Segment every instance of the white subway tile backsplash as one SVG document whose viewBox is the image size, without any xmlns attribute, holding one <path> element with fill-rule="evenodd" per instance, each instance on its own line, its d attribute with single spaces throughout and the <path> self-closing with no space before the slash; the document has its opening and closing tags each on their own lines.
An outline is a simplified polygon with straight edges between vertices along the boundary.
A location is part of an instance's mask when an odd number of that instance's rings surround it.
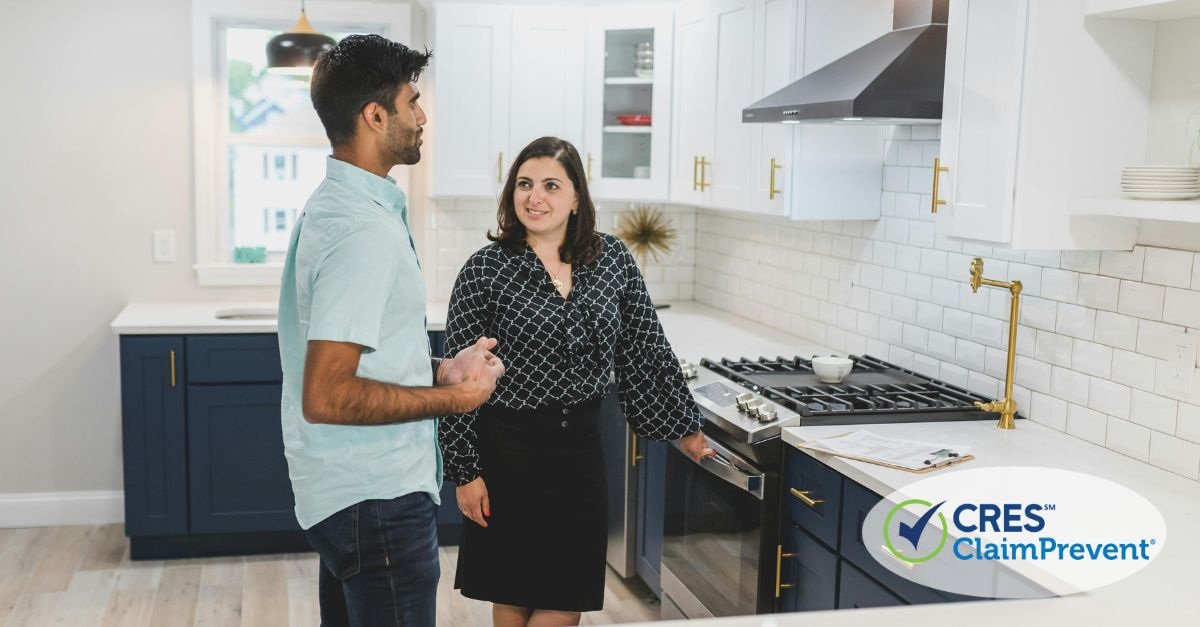
<svg viewBox="0 0 1200 627">
<path fill-rule="evenodd" d="M 892 267 L 885 267 L 884 271 L 883 286 L 884 291 L 898 295 L 903 295 L 906 290 L 907 273 Z"/>
<path fill-rule="evenodd" d="M 913 369 L 920 374 L 933 378 L 937 378 L 940 370 L 940 362 L 936 359 L 920 354 L 914 354 L 914 360 Z"/>
<path fill-rule="evenodd" d="M 1073 339 L 1069 337 L 1045 331 L 1037 330 L 1035 339 L 1034 357 L 1041 361 L 1060 366 L 1067 367 L 1071 366 Z"/>
<path fill-rule="evenodd" d="M 1170 355 L 1176 334 L 1184 333 L 1183 327 L 1140 319 L 1136 351 L 1141 354 L 1159 359 L 1167 359 Z"/>
<path fill-rule="evenodd" d="M 1094 274 L 1100 272 L 1100 252 L 1096 251 L 1063 251 L 1061 255 L 1061 267 L 1065 269 Z"/>
<path fill-rule="evenodd" d="M 980 315 L 975 315 L 972 320 L 971 327 L 971 339 L 977 342 L 994 347 L 1003 347 L 1007 328 L 1005 324 L 995 319 Z"/>
<path fill-rule="evenodd" d="M 1181 288 L 1189 288 L 1191 283 L 1192 266 L 1195 260 L 1195 253 L 1161 248 L 1147 248 L 1145 252 L 1144 269 L 1142 280 L 1146 282 Z"/>
<path fill-rule="evenodd" d="M 983 371 L 985 363 L 985 347 L 980 344 L 966 340 L 961 339 L 957 341 L 955 354 L 953 346 L 949 356 L 942 357 L 945 359 L 956 359 L 956 361 L 974 370 Z M 931 336 L 931 348 L 933 342 Z"/>
<path fill-rule="evenodd" d="M 928 350 L 930 355 L 940 360 L 953 361 L 956 359 L 956 346 L 957 340 L 951 336 L 938 332 L 930 332 L 928 340 Z"/>
<path fill-rule="evenodd" d="M 1079 371 L 1092 376 L 1107 379 L 1111 376 L 1112 348 L 1097 343 L 1076 339 L 1074 343 L 1072 358 L 1073 368 Z"/>
<path fill-rule="evenodd" d="M 1109 415 L 1107 422 L 1107 429 L 1105 446 L 1110 449 L 1142 461 L 1148 461 L 1151 433 L 1149 429 Z"/>
<path fill-rule="evenodd" d="M 989 398 L 996 398 L 999 396 L 998 391 L 1001 383 L 996 379 L 973 371 L 969 371 L 967 389 L 975 393 L 980 394 Z"/>
<path fill-rule="evenodd" d="M 1040 295 L 1045 298 L 1067 303 L 1073 303 L 1077 302 L 1079 287 L 1079 276 L 1077 272 L 1047 268 L 1042 271 L 1042 282 Z"/>
<path fill-rule="evenodd" d="M 1050 250 L 1025 250 L 1025 262 L 1029 264 L 1037 265 L 1050 268 L 1056 268 L 1060 267 L 1060 263 L 1061 255 L 1060 251 Z"/>
<path fill-rule="evenodd" d="M 1057 305 L 1054 301 L 1033 297 L 1023 297 L 1021 301 L 1020 316 L 1020 323 L 1042 330 L 1055 331 L 1057 316 Z"/>
<path fill-rule="evenodd" d="M 896 260 L 896 245 L 889 242 L 875 241 L 873 248 L 873 253 L 872 257 L 874 263 L 885 268 L 894 267 Z M 878 223 L 883 224 L 882 219 Z"/>
<path fill-rule="evenodd" d="M 926 248 L 921 251 L 920 273 L 936 277 L 941 277 L 945 275 L 947 270 L 947 254 L 942 251 Z"/>
<path fill-rule="evenodd" d="M 1194 328 L 1200 328 L 1200 291 L 1195 291 L 1172 288 L 1167 288 L 1162 319 L 1166 322 L 1182 325 Z"/>
<path fill-rule="evenodd" d="M 1191 289 L 1196 290 L 1200 290 L 1200 254 L 1196 254 L 1193 263 L 1192 272 Z"/>
<path fill-rule="evenodd" d="M 918 209 L 920 199 L 918 195 L 909 193 L 901 193 L 895 195 L 894 215 L 901 218 L 914 219 L 918 217 L 919 207 Z"/>
<path fill-rule="evenodd" d="M 914 246 L 906 245 L 897 245 L 896 268 L 909 272 L 917 272 L 920 267 L 920 249 Z"/>
<path fill-rule="evenodd" d="M 1112 277 L 1136 281 L 1140 281 L 1142 277 L 1146 248 L 1138 246 L 1132 252 L 1116 251 L 1104 251 L 1100 253 L 1100 273 Z"/>
<path fill-rule="evenodd" d="M 1130 419 L 1134 422 L 1161 432 L 1174 435 L 1176 428 L 1178 401 L 1144 391 L 1134 389 L 1132 395 L 1132 401 Z"/>
<path fill-rule="evenodd" d="M 1151 464 L 1194 480 L 1200 479 L 1200 445 L 1158 432 L 1152 432 L 1151 436 L 1149 460 Z"/>
<path fill-rule="evenodd" d="M 946 362 L 942 362 L 940 372 L 940 378 L 946 382 L 959 387 L 966 389 L 968 384 L 968 371 L 962 367 Z"/>
<path fill-rule="evenodd" d="M 909 230 L 909 244 L 925 248 L 932 248 L 934 244 L 935 232 L 935 225 L 931 222 L 911 222 Z"/>
<path fill-rule="evenodd" d="M 960 283 L 948 279 L 936 278 L 932 278 L 932 291 L 931 298 L 933 302 L 948 307 L 958 307 L 958 302 L 960 289 Z"/>
<path fill-rule="evenodd" d="M 1094 336 L 1096 311 L 1081 306 L 1059 303 L 1055 331 L 1064 334 L 1077 338 L 1088 340 L 1092 340 Z"/>
<path fill-rule="evenodd" d="M 885 224 L 885 237 L 887 241 L 898 244 L 907 244 L 908 242 L 910 221 L 894 218 L 883 218 L 882 220 Z"/>
<path fill-rule="evenodd" d="M 1035 391 L 1047 394 L 1051 394 L 1052 367 L 1048 364 L 1028 358 L 1018 356 L 1016 360 L 1014 377 L 1017 384 Z M 1004 369 L 1002 367 L 999 376 L 1003 376 Z"/>
<path fill-rule="evenodd" d="M 932 278 L 921 274 L 909 274 L 906 278 L 906 295 L 913 298 L 926 300 L 929 299 L 932 291 Z"/>
<path fill-rule="evenodd" d="M 1144 390 L 1154 390 L 1154 384 L 1156 367 L 1154 358 L 1119 349 L 1114 349 L 1112 368 L 1112 380 L 1132 387 Z"/>
<path fill-rule="evenodd" d="M 926 302 L 918 302 L 917 307 L 917 323 L 918 325 L 934 331 L 941 330 L 944 310 L 942 306 Z"/>
<path fill-rule="evenodd" d="M 1088 407 L 1112 416 L 1127 420 L 1130 415 L 1132 389 L 1126 386 L 1103 379 L 1093 377 L 1090 381 L 1088 401 Z"/>
<path fill-rule="evenodd" d="M 1116 279 L 1092 274 L 1080 274 L 1079 279 L 1078 302 L 1081 305 L 1101 310 L 1116 311 L 1118 306 L 1118 293 L 1120 281 Z"/>
<path fill-rule="evenodd" d="M 908 348 L 920 352 L 926 352 L 927 350 L 929 331 L 927 330 L 907 323 L 903 328 L 903 345 Z"/>
<path fill-rule="evenodd" d="M 1121 282 L 1119 293 L 1118 312 L 1139 318 L 1153 320 L 1161 320 L 1163 316 L 1165 287 L 1126 280 Z"/>
<path fill-rule="evenodd" d="M 1088 376 L 1070 369 L 1055 366 L 1052 371 L 1051 386 L 1051 393 L 1055 396 L 1076 404 L 1087 406 L 1090 381 Z"/>
<path fill-rule="evenodd" d="M 989 308 L 991 295 L 991 291 L 982 288 L 979 292 L 972 292 L 969 285 L 963 284 L 959 284 L 959 308 L 965 311 L 980 314 L 986 314 L 990 312 Z"/>
<path fill-rule="evenodd" d="M 920 124 L 910 126 L 911 130 L 911 140 L 938 140 L 940 137 L 940 125 L 921 125 Z M 936 145 L 938 142 L 928 142 Z"/>
<path fill-rule="evenodd" d="M 984 372 L 992 376 L 998 377 L 1004 377 L 1006 372 L 1007 362 L 1007 355 L 1006 351 L 990 347 L 985 347 L 985 355 Z M 1027 355 L 1019 353 L 1016 362 L 1018 369 L 1021 363 L 1032 363 L 1041 366 L 1046 366 L 1046 389 L 1049 390 L 1049 366 L 1041 362 L 1034 361 Z M 1019 380 L 1019 376 L 1015 377 Z"/>
<path fill-rule="evenodd" d="M 1102 446 L 1105 445 L 1106 438 L 1107 420 L 1105 414 L 1071 403 L 1068 408 L 1067 433 Z"/>
<path fill-rule="evenodd" d="M 1098 343 L 1131 351 L 1136 349 L 1138 334 L 1138 320 L 1132 317 L 1100 310 L 1097 314 L 1095 335 L 1094 340 Z"/>
<path fill-rule="evenodd" d="M 880 318 L 880 330 L 879 339 L 893 345 L 900 345 L 903 340 L 903 325 L 899 321 L 884 318 Z"/>
<path fill-rule="evenodd" d="M 993 249 L 991 256 L 1000 260 L 1012 262 L 1025 262 L 1025 250 L 998 247 Z"/>
<path fill-rule="evenodd" d="M 1030 408 L 1027 412 L 1019 412 L 1034 421 L 1060 431 L 1066 431 L 1067 415 L 1067 403 L 1061 399 L 1037 392 L 1033 392 Z"/>
<path fill-rule="evenodd" d="M 1200 443 L 1200 406 L 1180 402 L 1179 406 L 1175 436 L 1195 442 Z"/>
</svg>

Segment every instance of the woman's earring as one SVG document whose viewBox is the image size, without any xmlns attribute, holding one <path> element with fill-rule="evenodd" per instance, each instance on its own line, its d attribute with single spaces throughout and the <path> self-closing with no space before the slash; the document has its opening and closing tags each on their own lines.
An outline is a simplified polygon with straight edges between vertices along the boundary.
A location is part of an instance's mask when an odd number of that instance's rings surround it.
<svg viewBox="0 0 1200 627">
<path fill-rule="evenodd" d="M 578 211 L 578 208 L 576 207 L 571 210 L 571 214 L 573 215 L 577 215 Z"/>
</svg>

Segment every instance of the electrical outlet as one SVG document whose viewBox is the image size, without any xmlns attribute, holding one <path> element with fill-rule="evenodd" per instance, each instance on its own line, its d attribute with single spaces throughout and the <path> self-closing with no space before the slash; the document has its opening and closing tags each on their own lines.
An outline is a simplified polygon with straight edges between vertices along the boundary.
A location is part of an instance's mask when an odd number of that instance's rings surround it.
<svg viewBox="0 0 1200 627">
<path fill-rule="evenodd" d="M 1181 394 L 1190 394 L 1192 390 L 1197 354 L 1197 335 L 1179 332 L 1170 334 L 1168 341 L 1167 366 L 1165 370 L 1166 378 L 1164 385 L 1168 390 Z"/>
<path fill-rule="evenodd" d="M 175 232 L 170 229 L 157 229 L 153 231 L 153 258 L 156 263 L 173 263 L 176 257 L 175 236 Z"/>
</svg>

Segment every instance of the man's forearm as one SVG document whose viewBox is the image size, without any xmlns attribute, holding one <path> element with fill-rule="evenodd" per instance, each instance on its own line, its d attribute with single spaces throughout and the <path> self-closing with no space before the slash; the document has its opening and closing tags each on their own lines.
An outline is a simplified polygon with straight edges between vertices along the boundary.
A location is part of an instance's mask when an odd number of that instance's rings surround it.
<svg viewBox="0 0 1200 627">
<path fill-rule="evenodd" d="M 310 413 L 309 403 L 305 402 L 306 418 L 311 422 L 344 425 L 383 425 L 422 419 L 456 412 L 460 401 L 456 390 L 452 386 L 434 387 L 407 387 L 356 377 L 351 377 L 341 382 L 326 387 L 323 401 L 317 402 Z"/>
</svg>

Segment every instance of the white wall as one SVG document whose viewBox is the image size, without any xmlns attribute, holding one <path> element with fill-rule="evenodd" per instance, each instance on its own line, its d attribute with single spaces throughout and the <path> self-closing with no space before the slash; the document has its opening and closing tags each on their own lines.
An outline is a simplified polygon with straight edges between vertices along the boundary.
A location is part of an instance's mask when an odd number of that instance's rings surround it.
<svg viewBox="0 0 1200 627">
<path fill-rule="evenodd" d="M 190 124 L 190 3 L 186 0 L 124 0 L 118 4 L 43 0 L 6 5 L 6 19 L 0 20 L 0 74 L 5 86 L 0 105 L 3 134 L 0 164 L 0 295 L 0 501 L 14 493 L 121 490 L 121 461 L 118 344 L 107 325 L 125 303 L 135 300 L 276 300 L 277 289 L 199 289 L 191 265 L 193 259 Z M 158 227 L 176 230 L 177 262 L 155 265 L 151 258 L 151 232 Z"/>
</svg>

